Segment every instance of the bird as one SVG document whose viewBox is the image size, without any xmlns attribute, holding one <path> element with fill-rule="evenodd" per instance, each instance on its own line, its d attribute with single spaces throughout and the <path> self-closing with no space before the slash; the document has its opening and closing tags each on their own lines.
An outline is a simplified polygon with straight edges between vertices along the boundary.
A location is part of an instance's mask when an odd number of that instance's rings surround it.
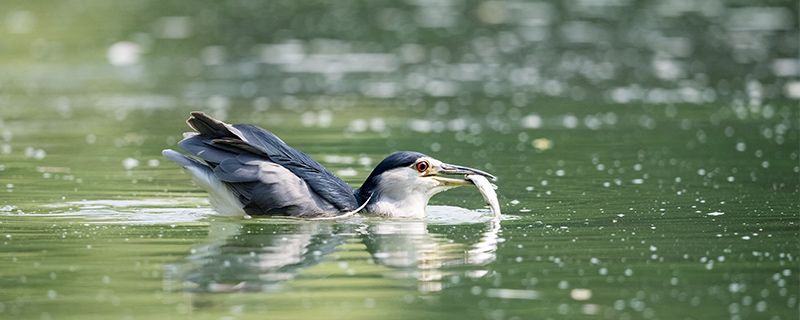
<svg viewBox="0 0 800 320">
<path fill-rule="evenodd" d="M 189 174 L 194 182 L 209 194 L 209 203 L 218 214 L 228 216 L 279 216 L 314 219 L 334 219 L 358 214 L 388 217 L 424 218 L 429 200 L 435 195 L 446 190 L 473 184 L 466 175 L 480 175 L 492 180 L 498 179 L 487 172 L 464 166 L 449 164 L 418 152 L 402 151 L 391 153 L 375 167 L 360 187 L 355 189 L 306 154 L 290 146 L 270 131 L 251 124 L 228 124 L 199 111 L 193 111 L 186 122 L 195 132 L 187 132 L 178 144 L 187 154 L 168 149 L 162 150 L 162 155 L 178 164 Z"/>
</svg>

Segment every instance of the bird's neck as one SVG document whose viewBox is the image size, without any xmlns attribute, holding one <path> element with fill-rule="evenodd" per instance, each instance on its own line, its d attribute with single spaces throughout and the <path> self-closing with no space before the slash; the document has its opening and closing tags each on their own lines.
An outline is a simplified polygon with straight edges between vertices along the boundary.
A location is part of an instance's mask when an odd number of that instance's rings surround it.
<svg viewBox="0 0 800 320">
<path fill-rule="evenodd" d="M 424 218 L 426 214 L 426 209 L 432 194 L 419 193 L 391 188 L 382 187 L 365 183 L 366 184 L 356 191 L 356 196 L 360 204 L 368 203 L 361 212 L 368 215 L 373 215 L 389 217 L 420 218 Z"/>
<path fill-rule="evenodd" d="M 424 218 L 426 214 L 426 209 L 430 198 L 425 196 L 410 196 L 399 199 L 384 195 L 378 195 L 375 199 L 371 199 L 362 212 L 372 215 L 391 217 L 416 218 Z"/>
</svg>

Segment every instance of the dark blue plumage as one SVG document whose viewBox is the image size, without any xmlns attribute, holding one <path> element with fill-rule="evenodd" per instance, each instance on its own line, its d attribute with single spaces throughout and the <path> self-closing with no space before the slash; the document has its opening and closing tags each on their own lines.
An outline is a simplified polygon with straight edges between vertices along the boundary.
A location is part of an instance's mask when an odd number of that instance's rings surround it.
<svg viewBox="0 0 800 320">
<path fill-rule="evenodd" d="M 349 185 L 334 175 L 319 163 L 304 153 L 291 147 L 269 131 L 250 125 L 239 124 L 232 126 L 241 132 L 242 138 L 247 141 L 249 145 L 264 153 L 269 160 L 286 168 L 308 184 L 316 193 L 340 210 L 347 211 L 354 210 L 359 206 L 352 189 Z"/>
<path fill-rule="evenodd" d="M 182 148 L 205 161 L 218 179 L 227 183 L 230 189 L 238 196 L 244 207 L 245 211 L 251 214 L 272 214 L 277 213 L 301 216 L 310 205 L 297 205 L 309 202 L 315 199 L 297 199 L 302 196 L 291 192 L 297 190 L 275 190 L 273 186 L 286 179 L 297 179 L 296 184 L 300 189 L 307 188 L 328 203 L 313 203 L 314 209 L 334 209 L 339 212 L 345 212 L 357 209 L 359 204 L 351 187 L 304 153 L 289 146 L 269 131 L 250 125 L 227 125 L 199 112 L 193 112 L 191 118 L 186 122 L 200 134 L 190 136 L 178 143 Z M 297 177 L 273 176 L 280 174 L 280 167 L 272 170 L 263 170 L 264 166 L 275 165 L 281 166 Z M 321 212 L 308 212 L 317 215 Z"/>
</svg>

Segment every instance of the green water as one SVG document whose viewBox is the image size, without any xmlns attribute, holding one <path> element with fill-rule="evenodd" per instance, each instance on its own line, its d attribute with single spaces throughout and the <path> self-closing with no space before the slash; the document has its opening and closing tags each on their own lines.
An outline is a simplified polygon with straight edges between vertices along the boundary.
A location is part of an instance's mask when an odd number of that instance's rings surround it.
<svg viewBox="0 0 800 320">
<path fill-rule="evenodd" d="M 797 98 L 797 9 L 777 0 L 755 10 L 734 1 L 694 7 L 684 2 L 543 2 L 510 4 L 472 1 L 339 3 L 279 1 L 264 6 L 246 1 L 182 5 L 142 1 L 81 1 L 50 3 L 11 1 L 0 4 L 4 28 L 0 33 L 0 319 L 398 319 L 576 319 L 796 319 L 800 311 L 800 143 Z M 396 150 L 416 150 L 448 162 L 484 169 L 496 175 L 504 220 L 492 223 L 476 189 L 464 188 L 434 196 L 426 221 L 357 217 L 341 221 L 215 218 L 202 192 L 177 167 L 159 155 L 163 148 L 175 148 L 190 110 L 203 110 L 232 121 L 259 124 L 306 152 L 356 188 L 383 157 Z M 135 46 L 116 53 L 111 48 L 122 41 Z M 758 13 L 770 19 L 745 19 Z"/>
</svg>

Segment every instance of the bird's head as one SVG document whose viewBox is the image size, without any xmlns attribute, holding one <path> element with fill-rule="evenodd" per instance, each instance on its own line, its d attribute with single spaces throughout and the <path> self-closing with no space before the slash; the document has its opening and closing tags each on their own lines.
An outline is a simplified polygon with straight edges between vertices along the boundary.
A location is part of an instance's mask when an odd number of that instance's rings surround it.
<svg viewBox="0 0 800 320">
<path fill-rule="evenodd" d="M 481 175 L 496 181 L 495 176 L 480 170 L 458 165 L 449 164 L 420 153 L 407 151 L 392 153 L 377 165 L 359 190 L 359 196 L 363 202 L 370 199 L 364 211 L 376 214 L 388 216 L 401 216 L 420 217 L 424 216 L 428 200 L 434 195 L 443 191 L 473 183 L 465 178 L 469 174 Z"/>
</svg>

